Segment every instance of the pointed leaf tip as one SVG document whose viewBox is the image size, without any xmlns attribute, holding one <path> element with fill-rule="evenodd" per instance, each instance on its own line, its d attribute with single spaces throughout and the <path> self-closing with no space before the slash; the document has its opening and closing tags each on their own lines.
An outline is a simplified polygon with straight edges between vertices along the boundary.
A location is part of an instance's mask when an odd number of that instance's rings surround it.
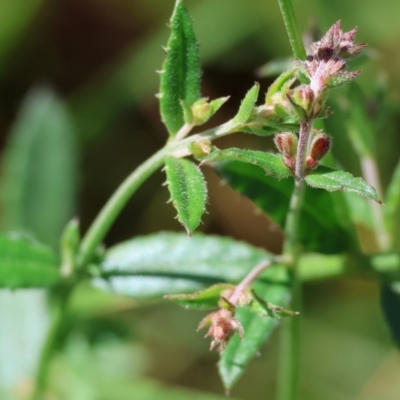
<svg viewBox="0 0 400 400">
<path fill-rule="evenodd" d="M 245 124 L 250 118 L 258 98 L 259 90 L 260 86 L 257 81 L 253 86 L 246 94 L 242 101 L 238 111 L 235 117 L 234 116 L 234 121 L 240 124 Z"/>
<path fill-rule="evenodd" d="M 332 169 L 324 166 L 320 166 L 314 171 L 309 174 L 305 179 L 307 184 L 312 187 L 317 188 L 324 189 L 328 191 L 334 191 L 339 190 L 349 192 L 353 192 L 357 194 L 368 198 L 382 204 L 382 201 L 374 188 L 359 177 L 355 177 L 347 172 Z"/>
<path fill-rule="evenodd" d="M 184 114 L 181 105 L 182 100 L 190 108 L 200 97 L 201 71 L 197 40 L 195 36 L 190 15 L 184 6 L 182 1 L 177 0 L 175 6 L 173 14 L 170 21 L 171 32 L 167 47 L 167 56 L 161 69 L 165 72 L 160 77 L 160 110 L 162 119 L 167 128 L 170 136 L 174 136 L 184 124 Z"/>
</svg>

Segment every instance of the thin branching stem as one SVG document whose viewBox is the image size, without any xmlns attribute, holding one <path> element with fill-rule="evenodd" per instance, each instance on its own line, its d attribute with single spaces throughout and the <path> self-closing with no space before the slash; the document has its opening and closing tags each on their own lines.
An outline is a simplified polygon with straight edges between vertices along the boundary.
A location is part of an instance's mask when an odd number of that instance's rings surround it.
<svg viewBox="0 0 400 400">
<path fill-rule="evenodd" d="M 242 294 L 263 272 L 273 264 L 273 260 L 264 260 L 255 266 L 235 288 L 229 300 L 235 306 Z"/>
</svg>

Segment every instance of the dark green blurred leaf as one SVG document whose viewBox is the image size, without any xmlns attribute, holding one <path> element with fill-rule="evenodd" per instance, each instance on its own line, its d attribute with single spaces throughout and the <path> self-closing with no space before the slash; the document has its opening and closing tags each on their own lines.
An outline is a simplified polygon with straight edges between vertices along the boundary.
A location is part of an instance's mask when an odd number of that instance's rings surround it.
<svg viewBox="0 0 400 400">
<path fill-rule="evenodd" d="M 2 0 L 1 5 L 0 41 L 0 73 L 2 72 L 3 68 L 6 64 L 4 60 L 13 46 L 17 44 L 25 30 L 26 30 L 43 2 L 42 0 L 28 0 L 24 2 L 23 7 L 21 7 L 21 4 L 12 0 Z"/>
<path fill-rule="evenodd" d="M 170 300 L 187 309 L 207 309 L 214 308 L 218 307 L 218 303 L 220 299 L 222 292 L 228 289 L 232 289 L 235 287 L 233 285 L 224 283 L 226 284 L 219 284 L 213 285 L 201 291 L 191 294 L 186 294 L 168 295 L 164 297 L 169 300 Z"/>
<path fill-rule="evenodd" d="M 222 150 L 214 149 L 208 156 L 202 159 L 202 162 L 225 161 L 238 161 L 255 165 L 263 169 L 265 173 L 277 179 L 286 178 L 291 176 L 290 170 L 285 166 L 280 156 L 275 154 L 259 151 L 239 149 L 240 148 L 228 148 L 230 149 Z"/>
<path fill-rule="evenodd" d="M 171 195 L 171 200 L 178 213 L 178 219 L 186 229 L 190 236 L 201 222 L 201 218 L 205 210 L 205 205 L 207 198 L 207 189 L 205 180 L 199 168 L 190 161 L 173 157 L 168 157 L 165 166 L 168 187 Z"/>
<path fill-rule="evenodd" d="M 247 196 L 268 215 L 283 229 L 294 184 L 293 179 L 283 179 L 279 181 L 266 175 L 260 168 L 249 164 L 234 162 L 225 162 L 216 166 L 216 172 L 224 179 L 237 191 Z M 323 191 L 306 188 L 304 206 L 301 217 L 300 241 L 308 251 L 315 251 L 327 253 L 333 253 L 345 250 L 350 246 L 349 237 L 344 228 L 346 224 L 339 219 L 334 202 L 331 195 Z"/>
<path fill-rule="evenodd" d="M 256 314 L 246 307 L 237 309 L 236 316 L 241 323 L 244 329 L 244 338 L 242 341 L 239 336 L 235 335 L 231 338 L 226 348 L 222 354 L 218 366 L 220 374 L 226 389 L 230 390 L 237 381 L 242 375 L 250 361 L 254 358 L 263 344 L 271 334 L 277 325 L 277 319 L 268 317 L 262 317 Z M 268 269 L 261 279 L 257 281 L 254 287 L 259 296 L 271 303 L 284 307 L 288 305 L 290 300 L 290 289 L 288 271 L 284 268 L 275 267 Z"/>
<path fill-rule="evenodd" d="M 68 113 L 63 103 L 50 90 L 41 88 L 30 93 L 23 104 L 16 122 L 12 129 L 4 155 L 2 168 L 1 191 L 2 210 L 4 214 L 2 222 L 2 230 L 11 230 L 26 231 L 32 234 L 42 242 L 57 248 L 61 234 L 64 226 L 73 215 L 76 191 L 77 163 L 74 139 L 74 130 Z"/>
<path fill-rule="evenodd" d="M 395 282 L 390 284 L 382 284 L 381 289 L 381 303 L 384 313 L 387 322 L 393 338 L 400 348 L 400 317 L 399 319 L 400 311 L 400 282 Z"/>
<path fill-rule="evenodd" d="M 392 176 L 391 181 L 387 189 L 385 199 L 385 206 L 383 210 L 385 219 L 386 228 L 388 232 L 392 234 L 395 227 L 397 213 L 400 208 L 400 161 L 399 161 Z"/>
<path fill-rule="evenodd" d="M 356 177 L 347 172 L 332 169 L 324 166 L 320 166 L 314 171 L 307 175 L 305 179 L 307 184 L 312 187 L 317 188 L 324 189 L 328 191 L 334 191 L 338 190 L 357 193 L 356 194 L 369 198 L 379 203 L 382 203 L 374 188 L 366 183 L 362 178 Z"/>
<path fill-rule="evenodd" d="M 128 52 L 126 60 L 115 70 L 115 62 L 111 62 L 99 75 L 95 75 L 93 79 L 78 92 L 74 92 L 71 102 L 77 119 L 85 137 L 92 137 L 103 130 L 124 110 L 130 110 L 135 104 L 153 96 L 157 89 L 157 81 L 153 72 L 163 60 L 163 54 L 159 46 L 166 41 L 166 29 L 164 25 L 159 28 L 149 30 Z M 202 0 L 190 4 L 190 12 L 196 24 L 196 32 L 201 41 L 201 58 L 203 63 L 212 63 L 216 58 L 220 59 L 221 54 L 226 54 L 236 46 L 242 43 L 244 39 L 269 26 L 272 32 L 272 26 L 277 25 L 279 10 L 271 9 L 265 14 L 265 5 L 257 1 L 249 7 L 248 0 L 237 0 L 233 2 L 220 2 L 216 13 L 215 0 Z M 286 39 L 276 36 L 274 43 L 281 40 L 281 44 L 286 44 Z"/>
<path fill-rule="evenodd" d="M 375 140 L 374 141 L 375 134 L 373 124 L 367 113 L 367 103 L 364 95 L 359 85 L 355 82 L 351 82 L 348 86 L 347 95 L 348 106 L 347 131 L 352 142 L 353 146 L 359 157 L 370 157 L 374 154 Z"/>
<path fill-rule="evenodd" d="M 161 233 L 155 235 L 139 237 L 113 247 L 106 252 L 105 259 L 100 268 L 102 277 L 94 280 L 95 285 L 118 294 L 139 298 L 152 298 L 169 294 L 175 294 L 198 291 L 212 284 L 223 282 L 237 282 L 245 276 L 254 266 L 270 257 L 269 253 L 241 242 L 217 236 L 196 234 L 191 237 L 176 233 Z"/>
<path fill-rule="evenodd" d="M 33 288 L 48 287 L 53 285 L 59 281 L 60 277 L 55 254 L 49 249 L 39 244 L 24 237 L 15 235 L 0 235 L 0 288 L 9 288 L 13 289 L 24 288 Z"/>
<path fill-rule="evenodd" d="M 282 58 L 278 59 L 275 59 L 271 61 L 268 62 L 257 69 L 256 74 L 259 77 L 265 78 L 268 77 L 272 77 L 277 76 L 283 73 L 293 67 L 293 64 L 291 59 L 287 58 Z"/>
<path fill-rule="evenodd" d="M 174 137 L 185 122 L 181 102 L 182 100 L 187 107 L 191 107 L 200 97 L 201 71 L 197 40 L 193 30 L 191 18 L 181 0 L 177 0 L 173 14 L 170 20 L 171 34 L 167 46 L 167 56 L 162 68 L 160 76 L 160 110 L 162 119 L 166 126 L 170 135 Z"/>
<path fill-rule="evenodd" d="M 247 93 L 242 101 L 238 111 L 234 118 L 234 122 L 241 124 L 245 124 L 250 118 L 253 112 L 258 96 L 260 86 L 259 83 L 255 83 L 251 89 Z"/>
</svg>

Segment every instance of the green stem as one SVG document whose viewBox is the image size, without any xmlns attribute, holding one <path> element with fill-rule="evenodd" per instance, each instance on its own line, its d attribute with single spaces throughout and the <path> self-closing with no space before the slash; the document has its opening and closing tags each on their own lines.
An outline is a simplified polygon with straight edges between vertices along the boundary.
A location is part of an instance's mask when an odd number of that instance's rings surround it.
<svg viewBox="0 0 400 400">
<path fill-rule="evenodd" d="M 183 157 L 190 154 L 189 148 L 191 143 L 207 139 L 212 140 L 234 132 L 240 128 L 231 121 L 222 125 L 204 132 L 176 142 L 169 143 L 144 162 L 125 179 L 102 209 L 95 220 L 89 228 L 81 243 L 78 255 L 78 265 L 82 272 L 90 261 L 96 249 L 127 202 L 134 193 L 147 178 L 164 164 L 166 157 L 170 155 L 178 157 Z M 42 350 L 36 377 L 36 384 L 34 392 L 32 396 L 32 400 L 42 400 L 44 391 L 46 387 L 49 369 L 52 358 L 54 354 L 56 344 L 65 315 L 66 307 L 70 295 L 82 277 L 77 270 L 78 275 L 75 276 L 76 280 L 66 282 L 59 296 L 57 305 L 54 311 L 53 320 L 44 345 Z"/>
<path fill-rule="evenodd" d="M 63 287 L 58 299 L 58 301 L 53 312 L 53 317 L 51 326 L 46 338 L 43 349 L 42 350 L 36 375 L 35 388 L 31 400 L 42 400 L 44 392 L 46 388 L 47 380 L 50 366 L 54 353 L 61 328 L 65 315 L 69 298 L 74 286 L 73 284 L 68 283 L 67 286 Z"/>
<path fill-rule="evenodd" d="M 303 42 L 297 22 L 293 7 L 291 0 L 278 0 L 281 11 L 292 49 L 294 57 L 298 59 L 304 60 L 306 57 L 306 53 Z"/>
<path fill-rule="evenodd" d="M 299 330 L 300 318 L 294 317 L 283 321 L 280 348 L 280 359 L 278 389 L 278 400 L 295 400 L 297 396 L 299 371 L 299 340 L 300 334 Z M 295 179 L 295 185 L 290 204 L 285 226 L 285 232 L 286 238 L 284 244 L 284 255 L 288 256 L 291 260 L 292 288 L 292 300 L 291 309 L 297 311 L 301 311 L 301 283 L 297 276 L 297 266 L 299 257 L 298 248 L 298 238 L 300 213 L 304 195 L 305 185 L 304 181 L 299 179 Z"/>
</svg>

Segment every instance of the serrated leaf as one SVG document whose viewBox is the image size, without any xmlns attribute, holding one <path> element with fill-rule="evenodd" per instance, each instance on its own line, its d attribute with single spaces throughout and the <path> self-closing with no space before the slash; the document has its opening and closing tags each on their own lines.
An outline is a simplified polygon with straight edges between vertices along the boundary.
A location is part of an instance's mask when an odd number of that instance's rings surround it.
<svg viewBox="0 0 400 400">
<path fill-rule="evenodd" d="M 263 170 L 256 166 L 244 163 L 232 162 L 224 162 L 214 166 L 218 174 L 229 183 L 232 188 L 247 196 L 283 229 L 289 208 L 289 204 L 295 181 L 291 178 L 278 181 L 270 176 L 266 176 Z M 306 188 L 304 206 L 302 210 L 300 223 L 302 227 L 299 239 L 307 250 L 326 253 L 332 253 L 347 250 L 351 242 L 345 228 L 345 221 L 340 220 L 335 209 L 335 201 L 330 193 Z"/>
<path fill-rule="evenodd" d="M 256 82 L 250 90 L 246 94 L 242 101 L 238 111 L 233 120 L 239 124 L 244 124 L 249 121 L 249 120 L 252 115 L 256 102 L 258 98 L 260 84 Z"/>
<path fill-rule="evenodd" d="M 393 341 L 394 339 L 398 347 L 400 347 L 400 321 L 399 317 L 400 309 L 400 282 L 394 282 L 390 284 L 382 284 L 381 289 L 381 305 L 392 335 Z"/>
<path fill-rule="evenodd" d="M 165 166 L 168 187 L 171 195 L 171 199 L 178 213 L 178 219 L 186 229 L 190 236 L 201 222 L 201 218 L 205 210 L 205 205 L 207 198 L 207 187 L 203 176 L 199 168 L 190 161 L 173 157 L 168 157 Z"/>
<path fill-rule="evenodd" d="M 220 299 L 222 292 L 229 289 L 233 289 L 235 287 L 233 285 L 225 283 L 213 285 L 205 289 L 195 293 L 191 294 L 184 294 L 168 295 L 164 297 L 169 300 L 170 300 L 187 309 L 207 309 L 214 308 L 218 307 L 218 303 Z"/>
<path fill-rule="evenodd" d="M 238 148 L 230 148 L 225 150 L 213 149 L 209 155 L 202 159 L 202 163 L 217 161 L 238 161 L 255 165 L 263 169 L 266 174 L 278 179 L 286 178 L 291 176 L 290 170 L 285 166 L 280 156 L 275 154 L 260 151 L 240 149 Z"/>
<path fill-rule="evenodd" d="M 75 132 L 69 114 L 61 100 L 49 89 L 39 88 L 30 93 L 24 101 L 16 122 L 12 128 L 2 163 L 1 194 L 3 217 L 1 227 L 3 231 L 26 231 L 35 236 L 38 240 L 55 248 L 59 246 L 59 239 L 64 226 L 73 215 L 76 191 L 77 171 L 76 149 L 74 136 Z"/>
<path fill-rule="evenodd" d="M 187 107 L 191 107 L 200 97 L 201 71 L 197 40 L 195 36 L 190 15 L 183 4 L 182 0 L 177 0 L 173 14 L 170 20 L 171 34 L 167 46 L 167 57 L 162 67 L 160 79 L 160 110 L 163 122 L 166 126 L 170 136 L 174 137 L 185 122 L 182 108 L 180 102 L 183 101 Z"/>
<path fill-rule="evenodd" d="M 218 366 L 219 372 L 226 389 L 230 390 L 244 372 L 248 365 L 271 334 L 277 325 L 277 319 L 268 317 L 262 317 L 254 313 L 247 307 L 237 308 L 236 317 L 242 325 L 244 330 L 244 338 L 242 341 L 238 335 L 233 336 L 222 354 Z M 288 272 L 283 268 L 274 268 L 265 271 L 269 274 L 262 275 L 264 279 L 257 281 L 254 287 L 258 294 L 272 303 L 284 307 L 288 306 L 290 299 L 290 286 Z M 273 283 L 270 278 L 272 274 L 276 274 Z"/>
<path fill-rule="evenodd" d="M 319 166 L 316 170 L 307 175 L 305 179 L 306 183 L 310 186 L 316 188 L 324 189 L 328 191 L 334 191 L 338 190 L 357 193 L 356 194 L 369 198 L 379 203 L 382 203 L 375 189 L 366 183 L 362 178 L 356 177 L 347 172 L 336 170 L 323 166 Z"/>
<path fill-rule="evenodd" d="M 271 257 L 269 253 L 263 250 L 232 239 L 209 235 L 195 234 L 190 238 L 183 234 L 175 233 L 162 233 L 153 235 L 139 237 L 113 247 L 106 251 L 104 260 L 100 266 L 100 273 L 102 277 L 94 280 L 94 284 L 108 291 L 137 298 L 152 298 L 169 294 L 195 292 L 213 284 L 224 282 L 238 282 L 257 264 Z"/>
<path fill-rule="evenodd" d="M 52 286 L 60 280 L 60 275 L 57 266 L 57 262 L 55 254 L 48 248 L 20 235 L 14 234 L 12 235 L 0 235 L 0 288 L 9 288 L 13 289 L 26 288 L 39 288 Z"/>
</svg>

